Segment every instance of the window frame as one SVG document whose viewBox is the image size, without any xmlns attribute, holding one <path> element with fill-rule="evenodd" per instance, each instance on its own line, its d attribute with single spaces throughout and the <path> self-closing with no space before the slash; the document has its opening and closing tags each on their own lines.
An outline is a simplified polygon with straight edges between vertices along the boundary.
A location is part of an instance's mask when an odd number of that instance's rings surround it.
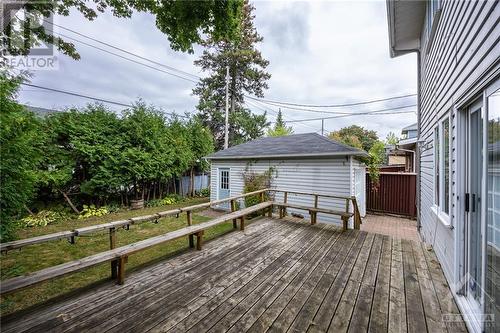
<svg viewBox="0 0 500 333">
<path fill-rule="evenodd" d="M 452 212 L 452 133 L 451 114 L 448 113 L 439 120 L 433 131 L 434 149 L 434 201 L 433 210 L 442 222 L 446 225 L 450 225 L 451 221 L 450 217 Z M 445 129 L 446 123 L 448 128 L 447 145 L 445 143 Z M 446 174 L 445 173 L 446 159 L 448 169 Z M 446 149 L 447 148 L 448 159 L 445 156 Z M 446 176 L 448 177 L 448 183 L 446 187 Z M 447 204 L 447 212 L 445 209 L 445 201 Z M 446 191 L 447 189 L 447 201 L 446 198 Z"/>
</svg>

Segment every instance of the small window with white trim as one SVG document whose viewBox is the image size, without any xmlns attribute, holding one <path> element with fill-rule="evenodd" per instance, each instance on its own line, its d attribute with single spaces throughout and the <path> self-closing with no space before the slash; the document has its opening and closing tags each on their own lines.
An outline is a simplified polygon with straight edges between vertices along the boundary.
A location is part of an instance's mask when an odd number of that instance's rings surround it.
<svg viewBox="0 0 500 333">
<path fill-rule="evenodd" d="M 450 117 L 446 117 L 440 121 L 434 131 L 434 203 L 437 209 L 438 214 L 443 214 L 448 217 L 450 213 L 450 203 L 451 199 L 450 192 L 450 144 L 451 140 L 450 123 Z"/>
</svg>

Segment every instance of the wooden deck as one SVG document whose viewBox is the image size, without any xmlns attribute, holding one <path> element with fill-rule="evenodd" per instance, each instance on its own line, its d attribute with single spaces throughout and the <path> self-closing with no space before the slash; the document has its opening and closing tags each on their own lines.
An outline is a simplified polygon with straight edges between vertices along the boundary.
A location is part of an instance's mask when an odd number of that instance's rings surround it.
<svg viewBox="0 0 500 333">
<path fill-rule="evenodd" d="M 443 319 L 459 313 L 433 252 L 426 249 L 423 244 L 355 230 L 342 232 L 340 228 L 323 224 L 311 225 L 293 220 L 263 218 L 249 225 L 244 232 L 236 231 L 207 243 L 202 251 L 191 251 L 129 274 L 124 285 L 117 285 L 111 281 L 67 299 L 26 312 L 2 318 L 1 332 L 143 332 L 147 331 L 158 332 L 226 332 L 261 332 L 265 331 L 316 332 L 455 332 L 466 331 L 462 322 L 443 323 Z"/>
</svg>

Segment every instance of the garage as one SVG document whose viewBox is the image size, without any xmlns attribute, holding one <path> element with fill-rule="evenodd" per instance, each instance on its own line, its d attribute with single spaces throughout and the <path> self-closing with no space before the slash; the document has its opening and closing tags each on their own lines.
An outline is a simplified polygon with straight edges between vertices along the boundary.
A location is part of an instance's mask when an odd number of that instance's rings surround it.
<svg viewBox="0 0 500 333">
<path fill-rule="evenodd" d="M 343 144 L 315 133 L 307 133 L 276 137 L 265 137 L 228 148 L 215 153 L 206 157 L 211 163 L 211 181 L 210 185 L 212 201 L 239 195 L 244 193 L 246 176 L 250 174 L 259 175 L 267 172 L 272 174 L 269 184 L 270 188 L 293 192 L 302 192 L 324 194 L 339 196 L 355 196 L 362 216 L 366 215 L 365 190 L 366 185 L 365 178 L 366 168 L 361 159 L 368 156 L 366 152 Z M 332 198 L 322 198 L 318 203 L 318 207 L 328 209 L 345 210 L 345 200 Z M 289 193 L 288 202 L 300 205 L 311 205 L 312 197 Z M 318 214 L 318 222 L 341 224 L 340 218 L 324 214 Z M 289 213 L 310 218 L 304 211 L 295 211 L 290 208 Z M 275 200 L 283 200 L 283 193 L 277 192 Z M 224 205 L 216 208 L 230 210 L 230 206 Z M 239 205 L 244 207 L 244 202 L 240 201 Z"/>
</svg>

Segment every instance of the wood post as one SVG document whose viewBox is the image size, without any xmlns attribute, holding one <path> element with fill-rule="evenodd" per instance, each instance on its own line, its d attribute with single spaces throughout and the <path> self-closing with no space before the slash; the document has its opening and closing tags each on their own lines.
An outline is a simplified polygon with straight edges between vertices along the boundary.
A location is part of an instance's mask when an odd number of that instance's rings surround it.
<svg viewBox="0 0 500 333">
<path fill-rule="evenodd" d="M 187 222 L 188 226 L 191 226 L 192 224 L 192 211 L 189 211 L 189 209 L 186 213 L 187 218 Z M 194 238 L 193 234 L 191 234 L 188 236 L 188 240 L 189 246 L 190 248 L 194 248 Z"/>
<path fill-rule="evenodd" d="M 343 231 L 346 231 L 348 226 L 348 222 L 349 218 L 346 216 L 342 216 L 343 227 Z"/>
<path fill-rule="evenodd" d="M 268 212 L 268 217 L 271 218 L 272 218 L 273 208 L 273 206 L 270 206 Z"/>
<path fill-rule="evenodd" d="M 243 217 L 240 217 L 240 230 L 243 231 L 244 231 L 245 227 L 245 216 L 241 216 Z"/>
<path fill-rule="evenodd" d="M 203 235 L 204 231 L 203 230 L 197 233 L 196 234 L 196 239 L 197 237 L 196 246 L 197 250 L 201 250 L 202 249 L 203 241 Z"/>
<path fill-rule="evenodd" d="M 281 218 L 283 218 L 287 215 L 286 211 L 286 207 L 284 206 L 283 205 L 282 210 Z M 284 192 L 284 203 L 286 204 L 288 200 L 288 192 Z"/>
<path fill-rule="evenodd" d="M 311 225 L 312 225 L 316 224 L 317 218 L 317 212 L 315 211 L 310 210 L 309 212 L 311 220 Z"/>
<path fill-rule="evenodd" d="M 318 196 L 316 193 L 314 200 L 314 208 L 318 208 Z"/>
<path fill-rule="evenodd" d="M 121 256 L 119 259 L 118 268 L 117 283 L 121 285 L 125 284 L 124 283 L 125 277 L 125 265 L 127 261 L 127 256 Z"/>
<path fill-rule="evenodd" d="M 350 197 L 352 198 L 354 214 L 354 229 L 360 229 L 361 219 L 361 218 L 358 205 L 357 206 L 357 201 L 355 196 Z"/>
<path fill-rule="evenodd" d="M 236 202 L 235 200 L 231 200 L 230 205 L 231 203 L 231 212 L 237 211 L 236 210 Z M 236 229 L 237 227 L 237 220 L 235 219 L 231 220 L 233 221 L 233 228 Z"/>
<path fill-rule="evenodd" d="M 109 229 L 110 249 L 114 249 L 116 246 L 116 227 L 115 229 L 114 227 Z M 118 261 L 116 260 L 115 260 L 111 262 L 111 278 L 113 279 L 117 278 Z"/>
</svg>

